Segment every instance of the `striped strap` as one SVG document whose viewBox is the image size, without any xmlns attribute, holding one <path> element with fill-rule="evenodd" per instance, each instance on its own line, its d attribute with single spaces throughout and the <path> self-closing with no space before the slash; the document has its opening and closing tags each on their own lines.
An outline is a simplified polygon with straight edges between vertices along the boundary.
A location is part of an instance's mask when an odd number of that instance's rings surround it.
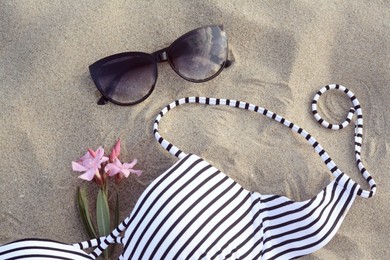
<svg viewBox="0 0 390 260">
<path fill-rule="evenodd" d="M 123 244 L 123 239 L 124 238 L 119 235 L 130 225 L 130 217 L 128 217 L 122 221 L 120 225 L 115 228 L 110 234 L 105 237 L 98 238 L 78 243 L 73 244 L 73 247 L 74 246 L 81 249 L 85 249 L 93 247 L 97 247 L 88 255 L 95 260 L 109 245 L 117 243 L 119 244 Z"/>
<path fill-rule="evenodd" d="M 348 124 L 352 119 L 353 114 L 356 112 L 358 116 L 357 125 L 355 132 L 355 142 L 356 158 L 359 169 L 369 184 L 371 189 L 370 191 L 363 190 L 359 185 L 358 195 L 366 198 L 371 197 L 375 193 L 376 187 L 375 182 L 363 166 L 360 155 L 362 136 L 362 122 L 361 108 L 355 95 L 344 87 L 337 85 L 329 85 L 320 90 L 314 97 L 312 106 L 314 115 L 317 121 L 323 125 L 331 129 L 340 129 L 348 125 Z M 310 143 L 327 167 L 333 174 L 336 178 L 345 173 L 339 169 L 334 162 L 314 137 L 297 125 L 271 111 L 261 107 L 248 103 L 235 100 L 203 97 L 187 97 L 175 101 L 163 108 L 156 118 L 153 127 L 153 131 L 156 139 L 161 145 L 165 149 L 173 155 L 180 159 L 184 158 L 187 154 L 164 138 L 160 134 L 158 129 L 161 118 L 172 109 L 180 105 L 189 103 L 213 105 L 224 105 L 253 111 L 266 116 L 290 128 L 292 131 L 297 133 L 304 138 Z M 354 105 L 354 108 L 350 110 L 346 121 L 339 125 L 333 125 L 328 123 L 319 116 L 316 107 L 318 99 L 322 93 L 329 89 L 336 88 L 336 87 L 349 95 Z"/>
<path fill-rule="evenodd" d="M 315 118 L 320 124 L 326 128 L 333 130 L 339 130 L 349 125 L 351 121 L 354 114 L 356 113 L 357 119 L 355 122 L 355 157 L 358 168 L 361 173 L 370 186 L 370 191 L 367 191 L 360 188 L 358 191 L 358 195 L 366 198 L 371 197 L 375 194 L 376 190 L 376 185 L 374 180 L 370 174 L 366 169 L 363 164 L 361 158 L 361 152 L 363 136 L 363 120 L 362 109 L 360 104 L 354 93 L 345 87 L 341 85 L 335 84 L 330 85 L 326 86 L 319 90 L 314 97 L 312 103 L 312 112 Z M 317 110 L 317 105 L 318 101 L 322 94 L 329 90 L 333 90 L 333 89 L 341 91 L 347 94 L 351 101 L 353 106 L 350 108 L 349 112 L 345 121 L 338 125 L 329 123 L 320 116 Z"/>
<path fill-rule="evenodd" d="M 106 238 L 106 237 L 103 236 L 103 237 L 93 239 L 77 243 L 71 245 L 73 246 L 82 250 L 83 250 L 95 247 L 103 243 Z M 122 244 L 122 239 L 124 239 L 120 236 L 115 238 L 113 243 Z"/>
</svg>

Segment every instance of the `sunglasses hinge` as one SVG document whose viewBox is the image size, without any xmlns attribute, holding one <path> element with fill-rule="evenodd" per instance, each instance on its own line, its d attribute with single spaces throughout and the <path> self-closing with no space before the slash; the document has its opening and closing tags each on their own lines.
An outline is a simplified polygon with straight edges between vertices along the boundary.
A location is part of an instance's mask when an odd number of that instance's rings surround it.
<svg viewBox="0 0 390 260">
<path fill-rule="evenodd" d="M 159 63 L 162 62 L 167 61 L 168 58 L 167 53 L 167 48 L 166 48 L 159 50 L 153 53 L 153 55 Z"/>
</svg>

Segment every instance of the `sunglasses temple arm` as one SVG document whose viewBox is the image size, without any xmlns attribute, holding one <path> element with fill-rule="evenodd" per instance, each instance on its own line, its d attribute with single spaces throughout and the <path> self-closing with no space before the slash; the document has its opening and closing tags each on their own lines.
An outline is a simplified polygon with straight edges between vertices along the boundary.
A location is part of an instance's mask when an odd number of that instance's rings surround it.
<svg viewBox="0 0 390 260">
<path fill-rule="evenodd" d="M 106 105 L 108 102 L 109 101 L 106 97 L 102 96 L 101 97 L 98 101 L 97 104 L 100 105 Z"/>
<path fill-rule="evenodd" d="M 225 66 L 223 67 L 227 68 L 231 66 L 235 61 L 235 57 L 233 51 L 229 45 L 228 53 L 228 57 L 225 63 Z"/>
<path fill-rule="evenodd" d="M 231 60 L 227 59 L 225 63 L 224 69 L 225 68 L 227 68 L 231 66 L 234 62 L 234 60 Z"/>
</svg>

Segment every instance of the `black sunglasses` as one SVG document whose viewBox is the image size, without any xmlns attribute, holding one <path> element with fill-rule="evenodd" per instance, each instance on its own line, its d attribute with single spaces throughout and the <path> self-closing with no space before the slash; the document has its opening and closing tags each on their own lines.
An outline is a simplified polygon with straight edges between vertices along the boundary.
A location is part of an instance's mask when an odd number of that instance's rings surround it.
<svg viewBox="0 0 390 260">
<path fill-rule="evenodd" d="M 155 52 L 151 54 L 140 52 L 128 52 L 116 54 L 106 57 L 96 62 L 89 66 L 91 76 L 102 97 L 98 102 L 99 105 L 104 105 L 109 101 L 119 105 L 133 105 L 141 102 L 147 98 L 153 91 L 157 80 L 157 63 L 168 61 L 174 71 L 183 78 L 189 81 L 197 83 L 208 81 L 215 77 L 226 67 L 230 66 L 232 61 L 228 60 L 228 47 L 227 38 L 222 25 L 212 25 L 193 30 L 183 35 L 176 40 L 168 47 Z"/>
</svg>

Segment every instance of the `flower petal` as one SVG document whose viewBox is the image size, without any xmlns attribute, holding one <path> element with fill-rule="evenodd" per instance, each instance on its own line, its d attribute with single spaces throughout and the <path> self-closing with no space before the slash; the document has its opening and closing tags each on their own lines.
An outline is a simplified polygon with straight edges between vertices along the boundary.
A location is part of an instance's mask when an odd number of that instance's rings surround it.
<svg viewBox="0 0 390 260">
<path fill-rule="evenodd" d="M 91 162 L 91 167 L 98 168 L 100 169 L 102 163 L 108 160 L 108 157 L 103 156 L 104 154 L 104 149 L 100 146 L 96 151 L 96 157 L 94 158 L 92 164 Z"/>
<path fill-rule="evenodd" d="M 125 169 L 125 168 L 121 170 L 121 173 L 127 178 L 130 174 L 130 170 L 129 169 Z"/>
<path fill-rule="evenodd" d="M 104 154 L 104 150 L 100 145 L 96 151 L 96 157 L 94 158 L 102 158 Z"/>
<path fill-rule="evenodd" d="M 89 153 L 91 152 L 86 152 L 86 154 L 82 156 L 79 160 L 79 161 L 83 161 L 87 159 L 93 159 L 93 156 Z"/>
<path fill-rule="evenodd" d="M 79 176 L 78 177 L 85 180 L 90 181 L 94 178 L 96 171 L 96 169 L 90 169 L 88 170 L 83 174 Z"/>
<path fill-rule="evenodd" d="M 109 160 L 109 157 L 105 156 L 102 156 L 100 160 L 102 164 L 104 162 L 105 162 Z"/>
<path fill-rule="evenodd" d="M 74 171 L 81 172 L 86 171 L 89 169 L 87 168 L 86 167 L 82 165 L 77 162 L 72 161 L 72 170 Z"/>
<path fill-rule="evenodd" d="M 124 166 L 127 168 L 133 168 L 137 163 L 138 162 L 137 159 L 134 159 L 133 161 L 129 163 L 125 163 Z"/>
<path fill-rule="evenodd" d="M 105 168 L 105 170 L 108 174 L 109 176 L 113 176 L 117 174 L 121 171 L 121 168 L 116 165 L 113 163 L 108 163 Z"/>
<path fill-rule="evenodd" d="M 137 174 L 135 175 L 139 176 L 143 173 L 142 172 L 141 170 L 129 169 L 130 173 Z"/>
</svg>

